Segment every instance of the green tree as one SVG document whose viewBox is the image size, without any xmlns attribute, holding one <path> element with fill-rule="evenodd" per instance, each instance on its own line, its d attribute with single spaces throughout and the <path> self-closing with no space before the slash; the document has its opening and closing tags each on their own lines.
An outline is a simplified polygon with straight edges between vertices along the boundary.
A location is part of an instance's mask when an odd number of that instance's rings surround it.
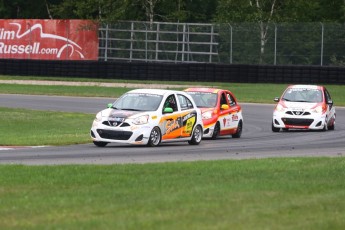
<svg viewBox="0 0 345 230">
<path fill-rule="evenodd" d="M 176 1 L 168 0 L 162 0 L 158 6 L 158 15 L 162 21 L 177 22 L 200 23 L 208 23 L 212 22 L 215 15 L 218 3 L 218 0 L 174 0 Z"/>
<path fill-rule="evenodd" d="M 289 0 L 281 1 L 281 5 L 282 5 L 281 9 L 279 13 L 281 20 L 279 21 L 290 22 L 337 22 L 344 23 L 345 6 L 345 0 L 315 0 L 311 1 L 299 0 Z"/>
<path fill-rule="evenodd" d="M 260 63 L 264 62 L 263 61 L 263 57 L 265 52 L 265 46 L 268 40 L 269 23 L 278 19 L 277 11 L 278 11 L 281 5 L 279 0 L 249 0 L 245 1 L 241 0 L 231 0 L 233 1 L 225 0 L 219 0 L 219 4 L 217 10 L 217 15 L 216 20 L 219 22 L 225 22 L 229 23 L 234 22 L 257 22 L 260 29 Z"/>
<path fill-rule="evenodd" d="M 218 0 L 148 0 L 65 0 L 51 6 L 54 18 L 70 18 L 93 19 L 99 19 L 103 21 L 132 20 L 130 21 L 147 21 L 151 22 L 155 21 L 176 22 L 185 22 L 206 23 L 212 21 L 217 8 Z"/>
<path fill-rule="evenodd" d="M 145 20 L 145 13 L 140 7 L 139 0 L 79 0 L 65 0 L 57 4 L 52 5 L 52 11 L 55 18 L 70 19 L 92 19 L 99 20 L 103 22 L 114 22 L 118 20 Z"/>
<path fill-rule="evenodd" d="M 58 4 L 63 1 L 61 0 L 29 0 L 31 1 L 25 0 L 1 0 L 0 3 L 0 18 L 5 19 L 45 19 L 50 18 L 50 4 Z"/>
</svg>

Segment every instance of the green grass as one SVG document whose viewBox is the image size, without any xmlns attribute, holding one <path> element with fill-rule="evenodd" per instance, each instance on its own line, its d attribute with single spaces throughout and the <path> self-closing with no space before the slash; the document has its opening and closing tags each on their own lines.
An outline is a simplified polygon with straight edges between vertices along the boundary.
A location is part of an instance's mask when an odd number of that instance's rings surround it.
<svg viewBox="0 0 345 230">
<path fill-rule="evenodd" d="M 149 164 L 139 165 L 83 166 L 20 166 L 0 165 L 0 229 L 7 229 L 174 229 L 208 229 L 294 229 L 343 229 L 345 225 L 345 158 L 301 158 L 230 161 L 221 161 Z"/>
<path fill-rule="evenodd" d="M 55 145 L 61 145 L 81 143 L 85 143 L 90 142 L 89 130 L 95 115 L 90 114 L 43 111 L 39 111 L 22 109 L 0 108 L 0 125 L 1 129 L 0 136 L 0 145 Z"/>
<path fill-rule="evenodd" d="M 148 229 L 152 230 L 159 229 L 196 229 L 200 230 L 219 229 L 313 229 L 343 229 L 345 225 L 345 157 L 337 158 L 285 158 L 232 161 L 213 161 L 176 163 L 109 165 L 32 166 L 14 165 L 0 165 L 0 229 Z M 0 108 L 0 145 L 54 145 L 90 142 L 89 131 L 94 115 L 90 114 L 54 112 L 4 108 Z M 38 94 L 59 95 L 117 97 L 130 88 L 52 86 L 40 86 L 0 84 L 0 93 Z M 286 85 L 280 84 L 259 84 L 216 83 L 212 85 L 232 90 L 241 102 L 257 102 L 272 103 L 275 96 L 279 96 Z M 328 88 L 336 105 L 345 105 L 344 86 L 330 85 Z M 90 81 L 90 79 L 78 79 L 82 81 Z"/>
</svg>

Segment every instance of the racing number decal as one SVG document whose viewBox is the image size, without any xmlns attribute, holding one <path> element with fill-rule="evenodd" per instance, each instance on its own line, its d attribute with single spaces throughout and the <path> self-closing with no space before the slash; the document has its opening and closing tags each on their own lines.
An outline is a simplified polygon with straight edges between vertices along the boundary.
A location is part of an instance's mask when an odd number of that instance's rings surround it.
<svg viewBox="0 0 345 230">
<path fill-rule="evenodd" d="M 237 114 L 233 114 L 232 117 L 232 121 L 238 121 L 238 115 Z"/>
</svg>

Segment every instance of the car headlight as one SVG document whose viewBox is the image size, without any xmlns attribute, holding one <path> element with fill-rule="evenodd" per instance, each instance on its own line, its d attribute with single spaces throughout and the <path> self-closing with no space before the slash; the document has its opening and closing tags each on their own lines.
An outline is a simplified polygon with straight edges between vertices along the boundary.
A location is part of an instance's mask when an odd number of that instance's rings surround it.
<svg viewBox="0 0 345 230">
<path fill-rule="evenodd" d="M 98 113 L 97 113 L 95 118 L 94 121 L 97 122 L 101 122 L 102 120 L 102 113 L 100 112 Z"/>
<path fill-rule="evenodd" d="M 312 110 L 312 112 L 317 113 L 325 113 L 327 109 L 328 108 L 321 105 L 320 105 L 316 107 Z"/>
<path fill-rule="evenodd" d="M 202 115 L 202 119 L 211 119 L 212 117 L 212 112 L 210 111 L 206 111 L 208 112 L 204 112 Z"/>
<path fill-rule="evenodd" d="M 143 115 L 141 116 L 140 116 L 136 118 L 133 119 L 133 123 L 137 125 L 147 124 L 148 123 L 149 115 Z"/>
<path fill-rule="evenodd" d="M 280 112 L 284 112 L 285 111 L 285 107 L 280 104 L 278 104 L 275 109 L 276 111 Z"/>
</svg>

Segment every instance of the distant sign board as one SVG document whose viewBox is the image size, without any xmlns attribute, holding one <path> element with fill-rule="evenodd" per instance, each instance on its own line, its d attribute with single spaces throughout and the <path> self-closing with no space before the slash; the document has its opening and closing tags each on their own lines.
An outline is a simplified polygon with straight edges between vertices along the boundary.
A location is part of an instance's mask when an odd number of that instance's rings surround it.
<svg viewBox="0 0 345 230">
<path fill-rule="evenodd" d="M 45 20 L 31 19 L 11 20 L 0 19 L 0 58 L 15 59 L 29 59 L 52 60 L 98 60 L 98 27 L 95 22 L 88 20 Z"/>
</svg>

